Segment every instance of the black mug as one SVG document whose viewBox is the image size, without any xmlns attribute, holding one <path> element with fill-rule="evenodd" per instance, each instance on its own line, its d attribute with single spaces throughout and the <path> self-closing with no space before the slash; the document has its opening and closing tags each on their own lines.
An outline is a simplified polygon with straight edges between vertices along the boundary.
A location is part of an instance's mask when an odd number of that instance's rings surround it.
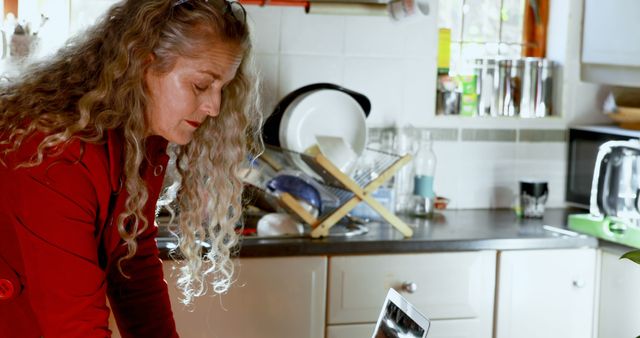
<svg viewBox="0 0 640 338">
<path fill-rule="evenodd" d="M 537 180 L 520 180 L 520 203 L 523 217 L 530 218 L 542 218 L 544 214 L 546 201 L 547 201 L 549 192 L 547 181 Z"/>
</svg>

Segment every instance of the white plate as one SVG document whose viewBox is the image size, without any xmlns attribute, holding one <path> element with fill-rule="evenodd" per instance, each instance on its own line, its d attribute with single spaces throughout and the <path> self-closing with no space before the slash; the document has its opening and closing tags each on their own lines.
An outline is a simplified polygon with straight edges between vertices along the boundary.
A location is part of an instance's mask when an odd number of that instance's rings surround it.
<svg viewBox="0 0 640 338">
<path fill-rule="evenodd" d="M 303 153 L 316 144 L 316 135 L 343 137 L 358 156 L 362 155 L 366 146 L 367 132 L 365 113 L 359 104 L 349 95 L 340 91 L 332 90 L 318 90 L 309 93 L 292 102 L 283 115 L 279 131 L 280 144 L 284 148 L 298 152 Z M 306 172 L 310 170 L 307 166 L 300 168 Z"/>
</svg>

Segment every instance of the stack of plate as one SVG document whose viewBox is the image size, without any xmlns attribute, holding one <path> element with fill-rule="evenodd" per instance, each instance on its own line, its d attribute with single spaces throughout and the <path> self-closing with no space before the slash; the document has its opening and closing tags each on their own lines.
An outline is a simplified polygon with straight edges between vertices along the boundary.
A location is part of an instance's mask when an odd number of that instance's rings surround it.
<svg viewBox="0 0 640 338">
<path fill-rule="evenodd" d="M 365 147 L 367 130 L 366 125 L 365 114 L 361 106 L 347 94 L 339 91 L 329 90 L 318 90 L 302 96 L 295 100 L 284 113 L 282 119 L 279 130 L 279 140 L 282 147 L 299 152 L 305 152 L 316 143 L 316 136 L 320 135 L 327 136 L 343 137 L 356 153 L 361 154 Z"/>
<path fill-rule="evenodd" d="M 359 156 L 365 151 L 367 136 L 366 118 L 371 107 L 368 99 L 363 95 L 333 84 L 313 84 L 296 90 L 283 99 L 278 105 L 275 112 L 267 120 L 263 133 L 265 143 L 277 146 L 300 153 L 309 152 L 317 143 L 316 136 L 331 136 L 343 138 L 355 153 Z M 302 170 L 312 175 L 311 169 L 299 161 L 295 161 L 297 166 Z M 277 141 L 275 136 L 277 131 Z"/>
</svg>

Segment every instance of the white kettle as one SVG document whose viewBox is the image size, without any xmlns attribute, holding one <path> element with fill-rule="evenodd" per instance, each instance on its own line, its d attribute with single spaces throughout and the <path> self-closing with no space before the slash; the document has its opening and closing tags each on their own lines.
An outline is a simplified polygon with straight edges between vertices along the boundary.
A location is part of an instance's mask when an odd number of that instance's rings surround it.
<svg viewBox="0 0 640 338">
<path fill-rule="evenodd" d="M 636 139 L 626 141 L 610 141 L 600 145 L 595 164 L 590 200 L 590 213 L 594 216 L 611 216 L 630 221 L 636 225 L 640 225 L 640 142 Z"/>
</svg>

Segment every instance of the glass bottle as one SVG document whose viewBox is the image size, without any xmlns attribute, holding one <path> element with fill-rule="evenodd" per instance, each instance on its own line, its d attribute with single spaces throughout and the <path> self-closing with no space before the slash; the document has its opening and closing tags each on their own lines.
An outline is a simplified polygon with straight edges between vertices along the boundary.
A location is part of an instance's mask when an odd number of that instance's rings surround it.
<svg viewBox="0 0 640 338">
<path fill-rule="evenodd" d="M 422 131 L 420 135 L 420 141 L 414 162 L 414 166 L 413 213 L 416 216 L 429 216 L 432 214 L 435 197 L 433 187 L 436 164 L 436 157 L 432 145 L 431 131 Z"/>
<path fill-rule="evenodd" d="M 380 150 L 385 153 L 391 154 L 395 153 L 394 145 L 395 131 L 387 129 L 387 130 L 382 131 L 381 136 L 381 143 Z M 393 190 L 394 182 L 394 178 L 393 176 L 382 185 L 385 187 Z"/>
<path fill-rule="evenodd" d="M 393 186 L 395 201 L 395 212 L 402 214 L 409 214 L 413 213 L 413 205 L 414 163 L 412 161 L 400 169 L 395 175 Z M 400 127 L 396 127 L 396 133 L 394 143 L 395 153 L 402 156 L 408 154 L 415 158 L 416 152 L 416 128 L 410 125 Z"/>
</svg>

